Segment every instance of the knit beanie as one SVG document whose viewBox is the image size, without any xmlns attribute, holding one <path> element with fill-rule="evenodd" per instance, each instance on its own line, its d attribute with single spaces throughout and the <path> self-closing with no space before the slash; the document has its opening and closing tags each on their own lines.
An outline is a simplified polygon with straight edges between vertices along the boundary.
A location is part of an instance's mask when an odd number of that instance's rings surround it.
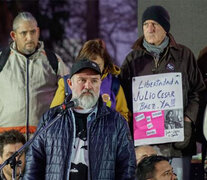
<svg viewBox="0 0 207 180">
<path fill-rule="evenodd" d="M 161 6 L 151 6 L 147 8 L 144 12 L 142 18 L 142 24 L 147 20 L 153 20 L 160 24 L 167 33 L 169 32 L 170 28 L 170 17 L 166 9 L 165 9 Z"/>
</svg>

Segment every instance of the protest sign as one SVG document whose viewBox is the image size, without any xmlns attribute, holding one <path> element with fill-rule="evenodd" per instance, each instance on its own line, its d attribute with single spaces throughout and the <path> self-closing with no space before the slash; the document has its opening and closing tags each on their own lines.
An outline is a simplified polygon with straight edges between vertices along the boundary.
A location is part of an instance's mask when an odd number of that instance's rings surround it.
<svg viewBox="0 0 207 180">
<path fill-rule="evenodd" d="M 133 77 L 132 81 L 133 99 L 133 120 L 134 134 L 135 146 L 139 145 L 148 144 L 158 144 L 163 143 L 183 141 L 184 137 L 183 124 L 184 126 L 183 117 L 183 107 L 182 84 L 182 78 L 181 73 L 166 73 L 162 74 L 150 75 L 145 76 Z"/>
</svg>

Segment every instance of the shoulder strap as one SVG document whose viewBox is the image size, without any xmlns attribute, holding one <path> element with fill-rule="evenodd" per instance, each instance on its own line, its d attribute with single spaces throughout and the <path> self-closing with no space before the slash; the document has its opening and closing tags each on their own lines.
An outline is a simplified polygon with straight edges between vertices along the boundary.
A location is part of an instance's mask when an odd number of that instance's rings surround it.
<svg viewBox="0 0 207 180">
<path fill-rule="evenodd" d="M 5 65 L 10 54 L 10 47 L 9 46 L 7 47 L 3 49 L 2 48 L 2 52 L 0 56 L 0 72 L 1 72 L 4 66 Z"/>
<path fill-rule="evenodd" d="M 58 60 L 56 55 L 51 51 L 47 49 L 45 49 L 46 54 L 50 64 L 57 75 L 58 67 Z"/>
<path fill-rule="evenodd" d="M 52 51 L 45 49 L 46 54 L 48 59 L 50 63 L 50 64 L 55 72 L 56 73 L 57 73 L 58 67 L 58 60 L 56 56 Z M 1 54 L 0 57 L 0 72 L 1 72 L 4 66 L 5 65 L 10 53 L 10 48 L 9 46 L 3 49 Z"/>
<path fill-rule="evenodd" d="M 120 87 L 120 82 L 117 76 L 112 75 L 112 84 L 111 89 L 113 93 L 114 91 L 115 97 L 117 95 Z"/>
<path fill-rule="evenodd" d="M 65 93 L 65 97 L 69 96 L 68 95 L 72 94 L 72 92 L 69 86 L 68 87 L 67 79 L 69 78 L 69 74 L 68 74 L 64 76 L 63 77 L 64 81 Z"/>
</svg>

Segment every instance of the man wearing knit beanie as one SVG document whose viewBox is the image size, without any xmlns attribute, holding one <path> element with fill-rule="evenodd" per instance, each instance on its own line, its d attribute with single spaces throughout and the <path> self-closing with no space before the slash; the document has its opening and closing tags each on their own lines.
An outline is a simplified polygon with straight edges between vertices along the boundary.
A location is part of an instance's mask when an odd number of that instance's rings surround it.
<svg viewBox="0 0 207 180">
<path fill-rule="evenodd" d="M 148 7 L 144 12 L 142 18 L 142 22 L 144 35 L 146 42 L 150 43 L 150 44 L 158 46 L 159 45 L 164 41 L 162 40 L 166 40 L 165 46 L 166 48 L 168 42 L 166 38 L 166 34 L 169 33 L 170 27 L 170 17 L 167 11 L 161 6 L 150 6 L 152 7 Z"/>
<path fill-rule="evenodd" d="M 140 24 L 143 28 L 143 36 L 142 36 L 136 40 L 132 47 L 132 51 L 128 54 L 121 67 L 121 72 L 120 77 L 122 86 L 124 90 L 129 109 L 133 114 L 133 99 L 138 97 L 133 97 L 132 90 L 132 78 L 141 76 L 165 73 L 180 72 L 182 75 L 183 101 L 183 116 L 182 121 L 184 125 L 184 141 L 180 142 L 172 142 L 154 145 L 158 148 L 162 155 L 166 156 L 172 159 L 172 165 L 180 180 L 190 180 L 190 167 L 192 155 L 196 154 L 196 145 L 194 131 L 194 126 L 197 117 L 200 99 L 199 94 L 205 87 L 202 77 L 198 69 L 196 61 L 194 56 L 190 49 L 180 44 L 178 44 L 170 33 L 170 17 L 168 12 L 163 6 L 149 6 L 144 12 L 142 18 L 142 24 Z M 133 135 L 133 128 L 137 128 L 136 120 L 132 118 L 129 124 Z M 149 113 L 153 110 L 150 109 L 148 113 Z"/>
<path fill-rule="evenodd" d="M 143 25 L 146 20 L 153 20 L 160 24 L 164 30 L 168 33 L 170 29 L 170 17 L 167 11 L 161 6 L 150 6 L 152 7 L 148 7 L 144 12 L 142 18 L 142 23 Z"/>
</svg>

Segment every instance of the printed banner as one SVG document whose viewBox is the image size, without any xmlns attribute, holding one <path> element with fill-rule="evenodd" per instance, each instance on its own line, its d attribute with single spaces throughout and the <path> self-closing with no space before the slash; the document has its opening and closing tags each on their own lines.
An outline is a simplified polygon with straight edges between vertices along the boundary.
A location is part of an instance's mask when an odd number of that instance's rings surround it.
<svg viewBox="0 0 207 180">
<path fill-rule="evenodd" d="M 147 144 L 156 144 L 172 142 L 178 142 L 184 140 L 184 132 L 183 125 L 184 127 L 183 110 L 183 103 L 182 82 L 182 78 L 181 73 L 166 73 L 162 74 L 150 75 L 145 76 L 133 77 L 132 83 L 133 97 L 133 120 L 134 134 L 135 146 Z"/>
</svg>

